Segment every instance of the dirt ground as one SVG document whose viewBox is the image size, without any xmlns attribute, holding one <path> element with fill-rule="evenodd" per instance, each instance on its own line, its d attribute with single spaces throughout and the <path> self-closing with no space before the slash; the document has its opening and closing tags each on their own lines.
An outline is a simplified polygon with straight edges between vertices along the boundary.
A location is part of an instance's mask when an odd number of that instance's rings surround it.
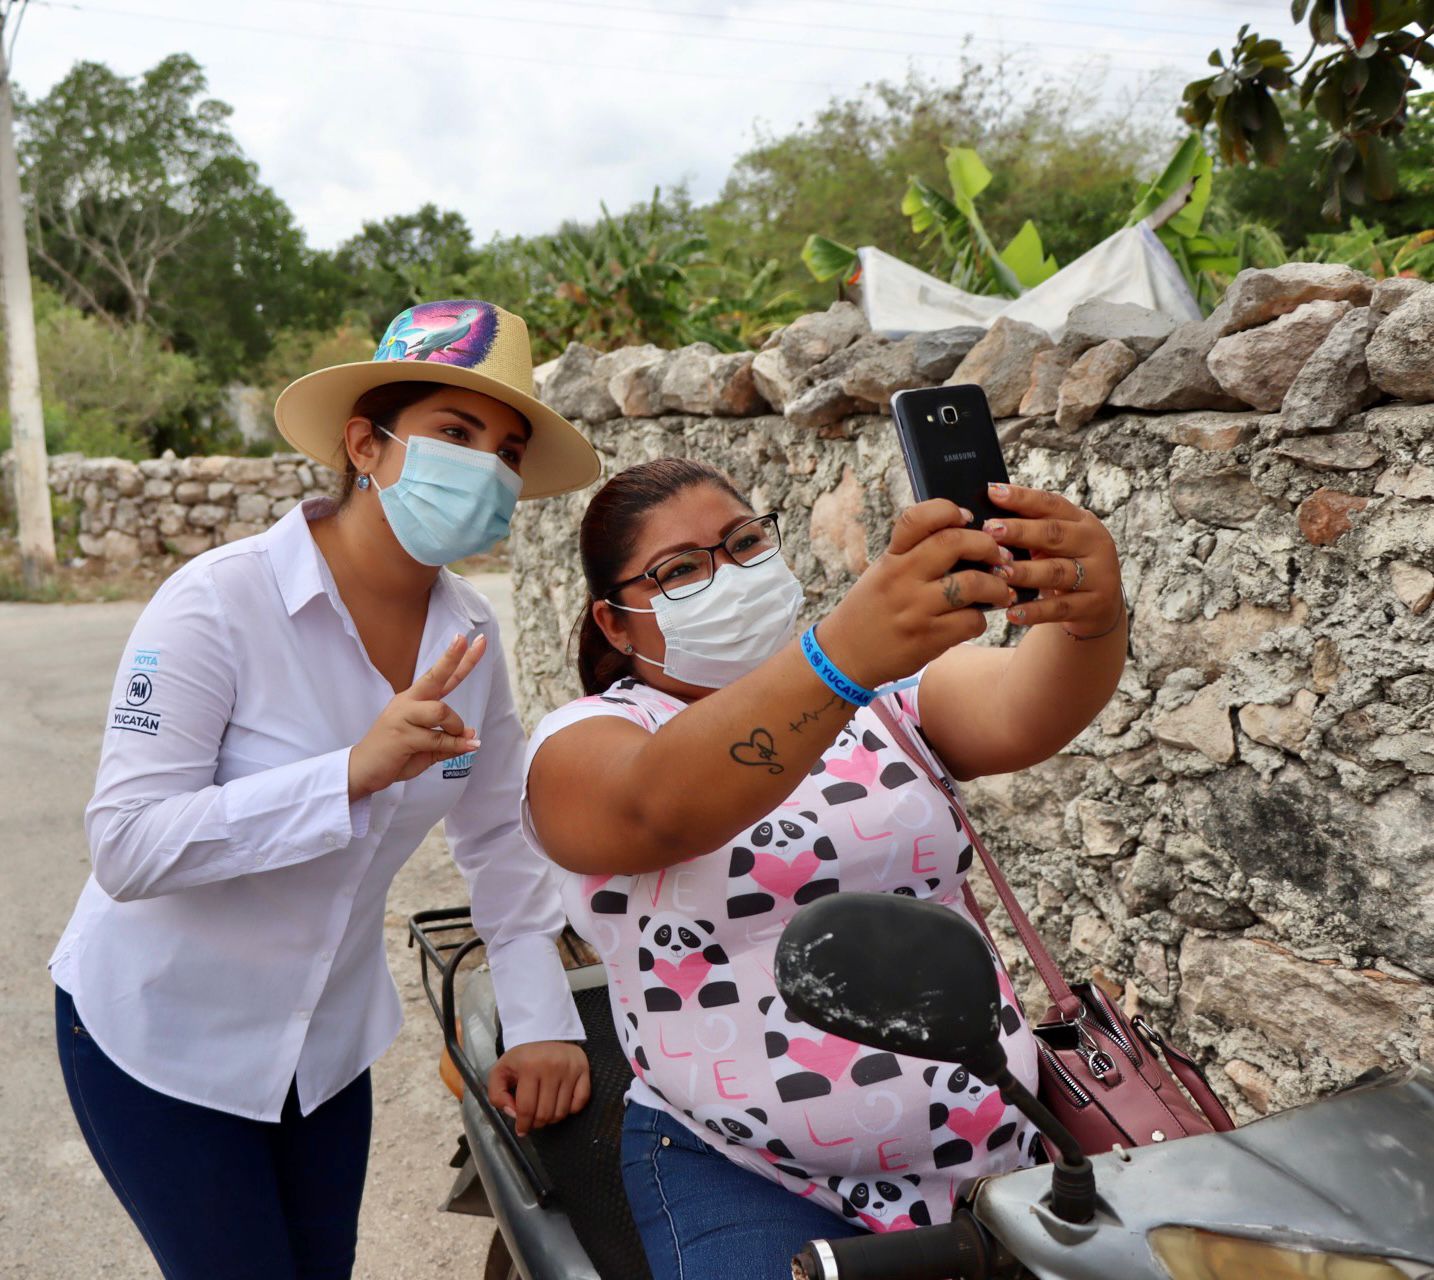
<svg viewBox="0 0 1434 1280">
<path fill-rule="evenodd" d="M 140 604 L 120 602 L 65 605 L 0 604 L 0 806 L 8 837 L 0 849 L 0 1192 L 0 1276 L 40 1280 L 152 1280 L 160 1273 L 87 1152 L 66 1100 L 54 1049 L 53 990 L 44 965 L 89 871 L 81 820 L 97 761 L 100 726 L 115 665 Z M 406 1024 L 392 1049 L 374 1066 L 375 1123 L 355 1274 L 363 1280 L 480 1276 L 492 1228 L 488 1220 L 438 1211 L 455 1174 L 447 1165 L 460 1130 L 458 1105 L 437 1077 L 439 1036 L 418 979 L 417 957 L 406 946 L 406 917 L 416 910 L 464 903 L 462 882 L 437 832 L 425 842 L 396 879 L 389 901 L 385 943 L 405 1008 Z M 514 634 L 506 575 L 490 574 L 474 579 L 498 607 L 506 636 Z"/>
</svg>

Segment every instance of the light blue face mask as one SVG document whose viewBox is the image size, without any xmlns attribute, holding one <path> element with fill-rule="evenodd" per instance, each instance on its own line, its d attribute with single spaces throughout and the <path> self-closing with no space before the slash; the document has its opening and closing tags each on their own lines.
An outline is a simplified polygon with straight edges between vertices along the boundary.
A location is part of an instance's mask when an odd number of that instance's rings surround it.
<svg viewBox="0 0 1434 1280">
<path fill-rule="evenodd" d="M 407 450 L 400 478 L 385 491 L 374 482 L 384 514 L 401 546 L 418 562 L 439 567 L 485 551 L 508 535 L 510 521 L 523 481 L 495 454 L 421 436 L 404 441 L 380 427 Z"/>
</svg>

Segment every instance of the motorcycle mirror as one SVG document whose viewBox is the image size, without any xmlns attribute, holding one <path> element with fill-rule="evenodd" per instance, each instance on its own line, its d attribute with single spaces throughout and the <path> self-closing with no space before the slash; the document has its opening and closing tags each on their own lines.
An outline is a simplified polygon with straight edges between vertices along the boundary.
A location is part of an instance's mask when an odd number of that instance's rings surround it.
<svg viewBox="0 0 1434 1280">
<path fill-rule="evenodd" d="M 1003 1098 L 1029 1118 L 1058 1148 L 1052 1173 L 1051 1209 L 1062 1221 L 1090 1222 L 1096 1203 L 1094 1171 L 1070 1131 L 1010 1072 L 999 1036 L 1000 997 L 995 964 L 985 941 L 972 922 L 934 903 L 894 894 L 839 893 L 825 897 L 802 909 L 786 927 L 776 950 L 775 982 L 789 1009 L 808 1024 L 849 1040 L 905 1056 L 960 1063 L 978 1078 L 998 1088 Z"/>
<path fill-rule="evenodd" d="M 1005 1053 L 999 1041 L 1000 996 L 991 955 L 977 929 L 957 914 L 937 904 L 894 894 L 843 893 L 825 897 L 801 910 L 786 927 L 776 952 L 775 981 L 789 1008 L 805 1022 L 853 1041 L 906 1056 L 961 1063 L 981 1079 L 990 1079 L 1005 1067 Z"/>
</svg>

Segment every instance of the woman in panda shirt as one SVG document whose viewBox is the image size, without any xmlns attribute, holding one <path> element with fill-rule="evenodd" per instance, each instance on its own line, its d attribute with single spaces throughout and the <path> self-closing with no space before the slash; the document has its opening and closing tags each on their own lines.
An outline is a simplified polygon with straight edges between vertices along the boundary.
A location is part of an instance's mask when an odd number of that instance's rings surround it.
<svg viewBox="0 0 1434 1280">
<path fill-rule="evenodd" d="M 1098 520 L 1055 494 L 1007 486 L 992 497 L 1015 517 L 970 531 L 970 514 L 945 501 L 922 502 L 899 515 L 888 548 L 812 632 L 792 638 L 803 591 L 782 557 L 777 515 L 755 512 L 720 471 L 673 457 L 624 470 L 596 494 L 581 524 L 580 551 L 591 600 L 581 620 L 578 665 L 586 696 L 546 716 L 529 742 L 522 819 L 530 841 L 561 868 L 568 917 L 600 953 L 609 973 L 614 1018 L 637 1077 L 629 1094 L 622 1148 L 623 1178 L 655 1280 L 737 1276 L 780 1280 L 803 1240 L 942 1222 L 969 1181 L 1031 1162 L 1036 1134 L 1011 1107 L 959 1067 L 895 1056 L 821 1033 L 790 1014 L 772 980 L 773 954 L 784 925 L 803 904 L 828 893 L 854 890 L 910 893 L 963 913 L 962 886 L 973 852 L 939 790 L 891 739 L 868 703 L 878 687 L 920 673 L 919 681 L 882 696 L 889 709 L 923 734 L 956 778 L 1017 771 L 1051 756 L 1088 725 L 1114 690 L 1124 661 L 1126 622 L 1114 542 Z M 1035 1088 L 1036 1048 L 999 959 L 992 955 L 1003 997 L 1003 1043 L 1015 1075 Z M 965 645 L 986 626 L 980 604 L 1000 606 L 1028 632 L 1012 649 Z M 1018 606 L 1014 586 L 1039 587 L 1041 599 Z M 981 562 L 989 571 L 950 572 L 957 560 Z M 1027 547 L 1033 559 L 1014 561 L 1008 547 Z"/>
</svg>

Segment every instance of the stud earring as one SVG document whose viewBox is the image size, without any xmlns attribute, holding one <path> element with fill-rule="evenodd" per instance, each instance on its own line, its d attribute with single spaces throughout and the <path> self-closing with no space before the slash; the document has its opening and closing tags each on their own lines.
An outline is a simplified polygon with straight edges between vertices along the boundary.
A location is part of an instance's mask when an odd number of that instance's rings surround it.
<svg viewBox="0 0 1434 1280">
<path fill-rule="evenodd" d="M 366 474 L 361 474 L 358 478 L 357 483 L 357 487 L 362 490 L 367 490 L 370 486 L 371 482 L 370 477 Z"/>
<path fill-rule="evenodd" d="M 635 651 L 631 643 L 625 645 L 624 650 L 625 654 L 631 654 Z"/>
</svg>

